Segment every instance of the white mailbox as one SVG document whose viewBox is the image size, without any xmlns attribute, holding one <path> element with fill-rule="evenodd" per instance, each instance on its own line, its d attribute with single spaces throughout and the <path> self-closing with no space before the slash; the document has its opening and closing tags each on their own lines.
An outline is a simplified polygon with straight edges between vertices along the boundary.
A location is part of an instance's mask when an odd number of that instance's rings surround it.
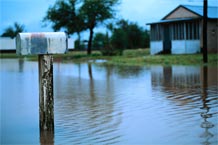
<svg viewBox="0 0 218 145">
<path fill-rule="evenodd" d="M 16 53 L 19 55 L 25 55 L 44 54 L 63 54 L 67 52 L 67 47 L 68 49 L 67 42 L 67 37 L 66 33 L 62 32 L 37 32 L 35 33 L 19 33 L 16 38 Z"/>
</svg>

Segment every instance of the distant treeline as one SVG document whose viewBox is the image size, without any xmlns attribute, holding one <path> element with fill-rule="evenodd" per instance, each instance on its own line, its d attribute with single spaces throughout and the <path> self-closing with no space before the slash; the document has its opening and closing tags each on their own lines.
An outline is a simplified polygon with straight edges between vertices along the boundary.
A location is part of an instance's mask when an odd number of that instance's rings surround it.
<svg viewBox="0 0 218 145">
<path fill-rule="evenodd" d="M 111 55 L 122 54 L 122 51 L 126 49 L 148 48 L 149 48 L 149 42 L 150 38 L 149 31 L 137 25 L 137 23 L 133 23 L 123 19 L 121 20 L 120 20 L 114 24 L 110 23 L 112 24 L 107 25 L 109 32 L 103 33 L 100 32 L 95 34 L 94 37 L 92 45 L 93 49 L 101 50 L 104 54 L 105 55 Z M 87 41 L 77 42 L 80 40 L 76 40 L 75 45 L 75 49 L 80 50 L 86 49 L 87 45 Z"/>
</svg>

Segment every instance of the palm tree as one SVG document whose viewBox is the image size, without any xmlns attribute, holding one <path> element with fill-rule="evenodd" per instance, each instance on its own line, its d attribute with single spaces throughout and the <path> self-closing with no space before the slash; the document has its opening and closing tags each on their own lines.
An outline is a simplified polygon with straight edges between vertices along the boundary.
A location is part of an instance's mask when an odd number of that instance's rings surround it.
<svg viewBox="0 0 218 145">
<path fill-rule="evenodd" d="M 15 22 L 13 27 L 11 26 L 10 26 L 7 28 L 6 28 L 4 32 L 1 36 L 2 37 L 8 37 L 13 38 L 17 36 L 17 34 L 24 31 L 24 25 L 21 25 L 16 22 Z"/>
</svg>

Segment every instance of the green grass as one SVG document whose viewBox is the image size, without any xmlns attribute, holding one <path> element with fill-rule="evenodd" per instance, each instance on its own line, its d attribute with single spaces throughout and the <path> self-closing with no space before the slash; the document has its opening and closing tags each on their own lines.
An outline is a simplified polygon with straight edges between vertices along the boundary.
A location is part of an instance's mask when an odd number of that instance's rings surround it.
<svg viewBox="0 0 218 145">
<path fill-rule="evenodd" d="M 114 57 L 108 62 L 112 64 L 127 65 L 141 65 L 139 66 L 146 65 L 167 65 L 203 65 L 203 59 L 201 54 L 195 54 L 191 55 L 152 55 L 148 55 L 141 57 Z M 218 63 L 218 55 L 216 54 L 209 54 L 209 59 L 208 64 L 211 65 L 217 65 Z"/>
<path fill-rule="evenodd" d="M 0 58 L 18 58 L 18 56 L 14 53 L 0 53 Z"/>
<path fill-rule="evenodd" d="M 149 53 L 149 49 L 135 49 L 133 50 L 124 50 L 123 55 L 121 56 L 102 56 L 100 52 L 98 51 L 92 51 L 92 55 L 88 55 L 87 56 L 86 51 L 75 51 L 69 52 L 66 54 L 60 54 L 54 55 L 54 60 L 60 60 L 78 62 L 85 62 L 89 60 L 104 59 L 109 60 L 105 63 L 109 64 L 118 65 L 145 66 L 143 65 L 203 65 L 203 59 L 202 54 L 197 54 L 177 55 L 150 55 Z M 218 65 L 218 54 L 208 54 L 208 65 Z M 0 58 L 14 58 L 21 57 L 13 53 L 0 53 Z M 24 56 L 29 60 L 33 60 L 33 61 L 37 60 L 37 56 Z"/>
<path fill-rule="evenodd" d="M 113 57 L 107 62 L 111 64 L 126 65 L 137 65 L 141 66 L 146 65 L 203 65 L 203 58 L 202 54 L 193 54 L 175 55 L 169 55 L 171 54 L 165 55 L 150 55 L 149 50 L 150 49 L 140 49 L 136 50 L 125 50 L 123 54 L 123 56 L 119 57 L 120 56 Z M 218 65 L 218 54 L 208 54 L 208 64 L 211 65 Z"/>
<path fill-rule="evenodd" d="M 125 57 L 142 57 L 146 55 L 146 56 L 149 55 L 150 55 L 150 49 L 144 49 L 140 48 L 140 49 L 124 50 L 123 55 Z"/>
<path fill-rule="evenodd" d="M 69 60 L 80 61 L 84 61 L 92 59 L 99 59 L 97 58 L 102 57 L 100 51 L 92 51 L 92 54 L 91 55 L 87 55 L 86 51 L 73 51 L 71 52 L 71 51 L 65 54 L 55 54 L 53 55 L 55 60 L 58 59 L 67 60 L 65 61 Z M 0 57 L 1 59 L 8 58 L 24 58 L 24 56 L 27 60 L 34 61 L 38 60 L 38 59 L 37 55 L 21 56 L 19 56 L 15 53 L 0 53 Z"/>
</svg>

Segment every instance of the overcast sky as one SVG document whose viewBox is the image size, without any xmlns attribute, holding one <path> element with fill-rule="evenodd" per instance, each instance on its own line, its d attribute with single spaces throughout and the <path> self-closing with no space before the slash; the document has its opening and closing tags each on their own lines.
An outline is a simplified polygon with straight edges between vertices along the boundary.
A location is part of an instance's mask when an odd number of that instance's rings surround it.
<svg viewBox="0 0 218 145">
<path fill-rule="evenodd" d="M 0 0 L 0 35 L 8 26 L 12 26 L 14 22 L 19 22 L 17 23 L 25 25 L 25 30 L 29 32 L 35 32 L 52 31 L 51 27 L 43 27 L 41 22 L 43 18 L 46 14 L 46 12 L 50 6 L 54 4 L 56 0 Z M 138 23 L 141 26 L 146 28 L 147 26 L 144 24 L 151 22 L 158 21 L 175 8 L 180 4 L 197 5 L 203 5 L 203 0 L 121 0 L 121 4 L 116 8 L 118 9 L 116 17 L 119 19 L 121 18 L 128 19 L 129 21 Z M 214 5 L 218 6 L 218 0 L 208 0 L 208 5 Z"/>
</svg>

